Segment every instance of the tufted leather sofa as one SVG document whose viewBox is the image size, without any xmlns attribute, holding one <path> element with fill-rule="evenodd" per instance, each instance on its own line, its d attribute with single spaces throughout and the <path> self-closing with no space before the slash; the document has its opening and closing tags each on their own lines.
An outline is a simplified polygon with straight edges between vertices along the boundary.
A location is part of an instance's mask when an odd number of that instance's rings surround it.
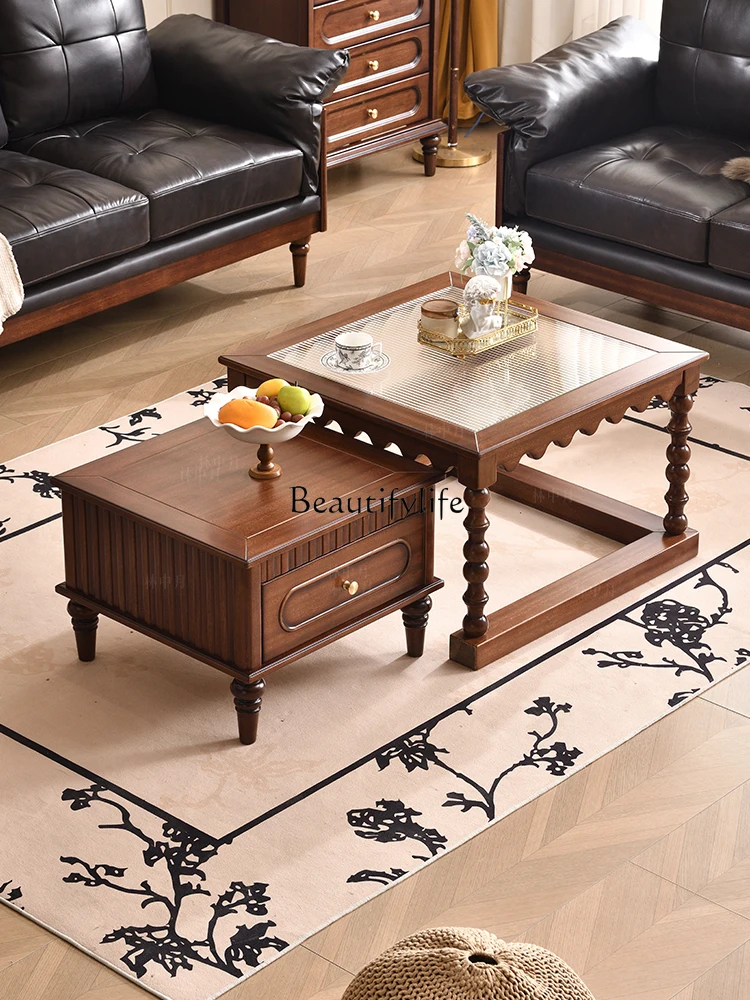
<svg viewBox="0 0 750 1000">
<path fill-rule="evenodd" d="M 750 22 L 747 0 L 664 0 L 661 40 L 636 18 L 620 18 L 597 32 L 558 48 L 530 64 L 498 68 L 469 75 L 465 85 L 471 99 L 505 126 L 499 145 L 498 219 L 525 227 L 534 237 L 538 267 L 650 301 L 750 329 L 750 185 L 723 177 L 720 171 L 727 159 L 750 155 Z"/>
<path fill-rule="evenodd" d="M 22 312 L 7 323 L 1 345 L 288 241 L 294 255 L 296 285 L 303 284 L 309 236 L 325 227 L 325 188 L 322 173 L 322 102 L 347 70 L 348 53 L 300 48 L 189 15 L 173 16 L 148 33 L 140 0 L 0 0 L 0 229 L 14 249 L 27 296 Z"/>
</svg>

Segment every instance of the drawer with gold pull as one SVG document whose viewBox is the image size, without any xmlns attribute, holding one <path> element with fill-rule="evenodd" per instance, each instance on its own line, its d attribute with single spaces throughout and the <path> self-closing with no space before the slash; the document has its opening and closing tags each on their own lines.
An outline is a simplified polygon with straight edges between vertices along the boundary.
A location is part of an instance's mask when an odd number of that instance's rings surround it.
<svg viewBox="0 0 750 1000">
<path fill-rule="evenodd" d="M 329 151 L 357 142 L 402 126 L 416 124 L 428 118 L 430 102 L 430 74 L 422 74 L 412 78 L 339 100 L 334 100 L 327 105 L 327 127 Z"/>
<path fill-rule="evenodd" d="M 380 86 L 426 72 L 429 68 L 430 54 L 430 27 L 426 26 L 413 31 L 400 33 L 383 39 L 352 47 L 350 51 L 350 67 L 344 80 L 334 92 L 333 99 L 342 98 L 350 94 Z"/>
<path fill-rule="evenodd" d="M 415 589 L 425 583 L 425 521 L 423 515 L 415 514 L 352 544 L 265 583 L 262 588 L 263 660 L 267 662 L 290 651 L 350 619 L 354 615 L 361 615 Z"/>
<path fill-rule="evenodd" d="M 424 0 L 334 0 L 315 7 L 313 17 L 313 46 L 318 47 L 338 47 L 355 45 L 382 36 L 428 24 L 430 17 L 430 5 Z"/>
</svg>

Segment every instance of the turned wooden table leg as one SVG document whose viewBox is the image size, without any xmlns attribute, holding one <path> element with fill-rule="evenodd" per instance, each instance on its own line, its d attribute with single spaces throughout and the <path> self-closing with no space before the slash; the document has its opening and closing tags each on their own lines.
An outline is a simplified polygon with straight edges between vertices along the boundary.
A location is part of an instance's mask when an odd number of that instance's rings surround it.
<svg viewBox="0 0 750 1000">
<path fill-rule="evenodd" d="M 76 642 L 79 661 L 90 662 L 95 659 L 96 647 L 96 637 L 99 615 L 91 609 L 71 600 L 66 607 L 71 618 Z"/>
<path fill-rule="evenodd" d="M 418 657 L 423 656 L 426 630 L 429 615 L 432 605 L 432 600 L 428 595 L 420 600 L 402 609 L 402 613 L 406 636 L 407 652 L 409 656 Z"/>
<path fill-rule="evenodd" d="M 484 586 L 489 574 L 487 559 L 489 555 L 489 546 L 485 539 L 486 530 L 490 526 L 485 510 L 490 498 L 490 490 L 485 488 L 478 490 L 465 488 L 464 499 L 469 511 L 463 523 L 468 533 L 468 539 L 464 545 L 463 551 L 466 562 L 462 571 L 468 585 L 463 597 L 467 610 L 463 623 L 464 637 L 469 638 L 479 638 L 487 632 L 488 622 L 483 610 L 488 598 Z"/>
<path fill-rule="evenodd" d="M 305 241 L 299 241 L 290 243 L 290 250 L 293 256 L 293 265 L 294 281 L 295 287 L 304 287 L 306 279 L 307 258 L 310 248 L 309 242 Z"/>
<path fill-rule="evenodd" d="M 437 153 L 440 142 L 440 137 L 436 135 L 426 137 L 420 140 L 424 159 L 424 170 L 425 176 L 430 177 L 435 175 L 437 162 Z"/>
<path fill-rule="evenodd" d="M 245 683 L 236 679 L 232 681 L 230 686 L 238 719 L 240 743 L 247 745 L 253 744 L 257 738 L 259 715 L 261 709 L 262 697 L 266 685 L 264 680 L 261 678 L 251 683 Z"/>
<path fill-rule="evenodd" d="M 692 453 L 687 440 L 692 429 L 688 416 L 693 404 L 692 396 L 675 394 L 669 402 L 671 417 L 668 427 L 671 439 L 670 444 L 667 449 L 667 460 L 666 477 L 670 485 L 665 497 L 668 507 L 668 512 L 664 519 L 664 530 L 670 536 L 682 535 L 688 529 L 688 520 L 684 512 L 689 497 L 684 487 L 690 477 L 689 461 Z"/>
</svg>

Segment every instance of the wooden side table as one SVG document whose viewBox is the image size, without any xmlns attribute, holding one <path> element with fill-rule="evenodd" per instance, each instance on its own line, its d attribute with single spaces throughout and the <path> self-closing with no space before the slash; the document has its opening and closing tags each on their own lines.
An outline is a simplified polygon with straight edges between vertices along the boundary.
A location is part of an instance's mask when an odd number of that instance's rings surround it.
<svg viewBox="0 0 750 1000">
<path fill-rule="evenodd" d="M 279 449 L 285 474 L 277 480 L 256 481 L 246 474 L 256 451 L 202 420 L 54 478 L 62 493 L 66 580 L 56 590 L 67 597 L 80 660 L 94 660 L 98 617 L 101 613 L 230 675 L 241 743 L 255 742 L 266 674 L 396 610 L 403 610 L 408 655 L 421 656 L 433 591 L 444 585 L 433 573 L 434 518 L 430 501 L 432 488 L 444 476 L 411 461 L 312 426 Z"/>
</svg>

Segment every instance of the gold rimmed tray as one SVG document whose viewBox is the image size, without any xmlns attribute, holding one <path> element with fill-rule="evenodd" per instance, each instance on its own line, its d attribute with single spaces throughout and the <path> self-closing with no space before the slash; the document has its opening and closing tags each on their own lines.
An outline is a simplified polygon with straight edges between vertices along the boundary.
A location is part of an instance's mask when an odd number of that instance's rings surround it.
<svg viewBox="0 0 750 1000">
<path fill-rule="evenodd" d="M 498 313 L 504 316 L 503 324 L 491 333 L 480 337 L 470 338 L 462 336 L 460 322 L 465 309 L 459 308 L 459 335 L 454 338 L 448 337 L 434 330 L 430 330 L 424 319 L 418 321 L 418 342 L 436 348 L 459 358 L 479 354 L 498 346 L 509 342 L 536 331 L 538 327 L 538 309 L 512 300 L 499 304 Z"/>
</svg>

